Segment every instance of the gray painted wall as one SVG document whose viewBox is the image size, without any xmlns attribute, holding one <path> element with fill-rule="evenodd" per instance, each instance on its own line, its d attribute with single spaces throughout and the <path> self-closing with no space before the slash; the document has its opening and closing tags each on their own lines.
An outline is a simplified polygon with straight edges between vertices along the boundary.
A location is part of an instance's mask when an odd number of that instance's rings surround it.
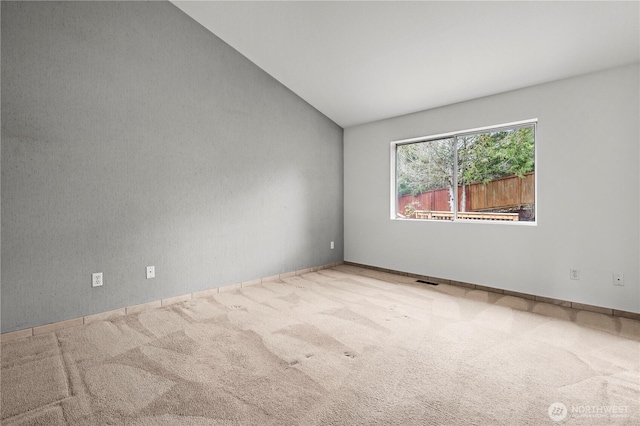
<svg viewBox="0 0 640 426">
<path fill-rule="evenodd" d="M 343 158 L 342 129 L 173 6 L 164 2 L 75 2 L 61 3 L 2 2 L 2 248 L 2 333 L 331 262 L 343 260 Z M 104 287 L 90 288 L 91 272 L 104 272 Z M 156 279 L 145 280 L 145 266 L 156 266 Z M 336 248 L 330 251 L 330 241 L 336 241 Z"/>
<path fill-rule="evenodd" d="M 345 129 L 345 260 L 419 274 L 463 281 L 519 292 L 640 313 L 640 172 L 640 69 L 638 64 L 551 83 Z M 537 225 L 431 222 L 390 220 L 390 141 L 513 122 L 537 117 Z M 613 286 L 613 272 L 624 272 L 625 287 Z M 571 266 L 580 269 L 582 278 L 578 281 L 568 279 Z"/>
</svg>

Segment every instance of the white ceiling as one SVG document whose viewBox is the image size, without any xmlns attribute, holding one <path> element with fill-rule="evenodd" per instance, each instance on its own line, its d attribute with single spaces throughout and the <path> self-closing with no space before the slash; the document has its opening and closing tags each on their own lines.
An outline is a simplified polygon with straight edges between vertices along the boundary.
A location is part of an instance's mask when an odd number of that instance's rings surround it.
<svg viewBox="0 0 640 426">
<path fill-rule="evenodd" d="M 638 2 L 515 2 L 431 2 L 364 1 L 348 2 L 269 2 L 172 1 L 182 10 L 342 127 L 349 126 L 427 109 L 640 61 L 640 7 Z"/>
</svg>

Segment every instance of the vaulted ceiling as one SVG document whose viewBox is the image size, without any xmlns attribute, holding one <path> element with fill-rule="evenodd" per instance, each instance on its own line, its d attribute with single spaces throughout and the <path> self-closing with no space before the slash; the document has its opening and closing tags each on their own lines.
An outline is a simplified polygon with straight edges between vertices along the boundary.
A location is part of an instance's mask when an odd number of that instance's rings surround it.
<svg viewBox="0 0 640 426">
<path fill-rule="evenodd" d="M 172 1 L 175 5 L 327 116 L 344 127 L 441 106 L 546 82 L 638 62 L 640 58 L 640 8 L 638 2 L 521 1 L 495 2 L 468 1 L 378 2 L 363 1 L 345 2 L 323 1 L 269 2 Z"/>
</svg>

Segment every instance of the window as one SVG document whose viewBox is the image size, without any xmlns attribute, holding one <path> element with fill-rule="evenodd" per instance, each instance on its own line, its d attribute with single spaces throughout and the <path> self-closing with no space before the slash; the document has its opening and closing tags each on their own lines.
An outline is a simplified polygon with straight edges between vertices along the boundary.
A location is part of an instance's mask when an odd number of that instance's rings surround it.
<svg viewBox="0 0 640 426">
<path fill-rule="evenodd" d="M 486 221 L 535 222 L 535 134 L 536 120 L 453 133 L 444 135 L 391 142 L 392 194 L 392 218 L 454 221 L 459 220 Z"/>
</svg>

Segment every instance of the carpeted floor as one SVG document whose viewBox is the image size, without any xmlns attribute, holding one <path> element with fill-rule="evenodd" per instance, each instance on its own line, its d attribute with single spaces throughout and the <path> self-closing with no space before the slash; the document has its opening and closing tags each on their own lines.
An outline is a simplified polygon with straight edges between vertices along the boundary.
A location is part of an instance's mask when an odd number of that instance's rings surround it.
<svg viewBox="0 0 640 426">
<path fill-rule="evenodd" d="M 640 322 L 447 285 L 433 287 L 416 283 L 411 278 L 343 265 L 335 268 L 267 283 L 105 321 L 2 344 L 2 425 L 514 425 L 569 425 L 640 424 Z"/>
</svg>

